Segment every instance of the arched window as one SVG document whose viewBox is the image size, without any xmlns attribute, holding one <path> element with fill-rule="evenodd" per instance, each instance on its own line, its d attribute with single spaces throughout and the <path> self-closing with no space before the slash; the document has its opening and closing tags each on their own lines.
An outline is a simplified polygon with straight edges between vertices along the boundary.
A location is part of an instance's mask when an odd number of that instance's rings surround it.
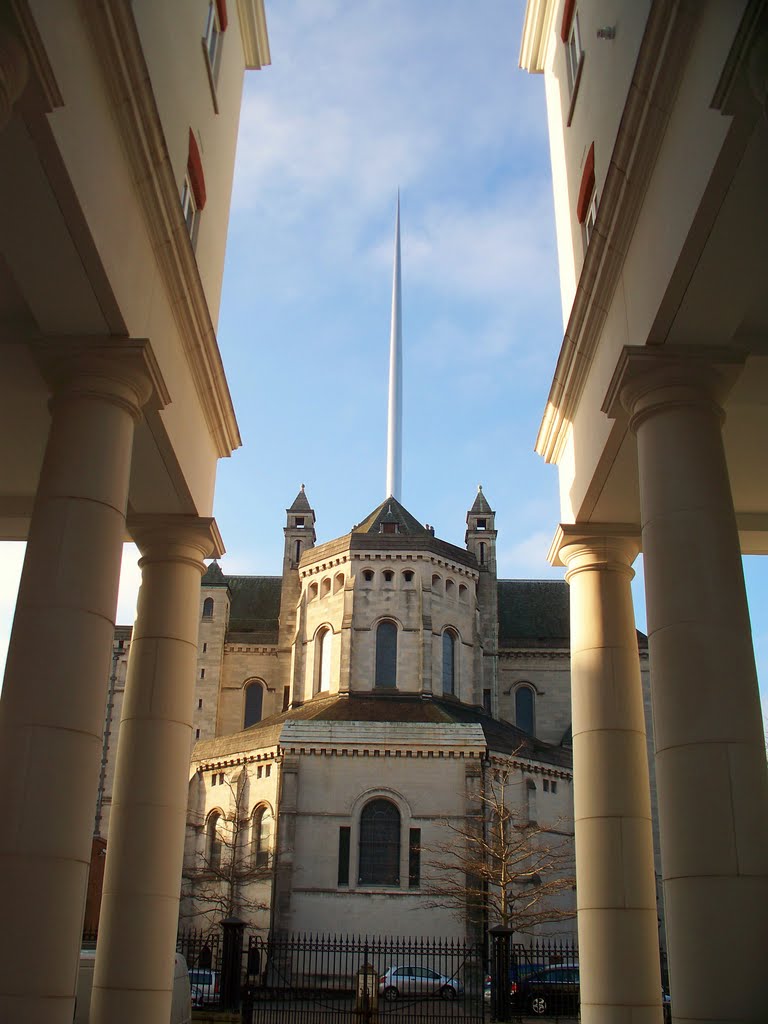
<svg viewBox="0 0 768 1024">
<path fill-rule="evenodd" d="M 459 600 L 462 602 L 466 602 L 468 599 L 468 587 L 464 584 L 459 584 Z"/>
<path fill-rule="evenodd" d="M 204 599 L 203 605 L 202 618 L 205 619 L 212 619 L 214 611 L 214 601 L 211 597 Z"/>
<path fill-rule="evenodd" d="M 415 573 L 411 570 L 405 570 L 403 573 L 403 578 L 406 584 L 413 583 Z"/>
<path fill-rule="evenodd" d="M 454 580 L 447 579 L 445 588 L 447 597 L 452 598 L 454 597 L 456 588 Z"/>
<path fill-rule="evenodd" d="M 371 801 L 365 806 L 360 816 L 359 831 L 359 865 L 358 880 L 360 884 L 381 885 L 400 885 L 400 814 L 396 806 L 388 800 L 379 798 Z"/>
<path fill-rule="evenodd" d="M 481 565 L 484 565 L 486 561 L 486 545 L 484 541 L 479 544 L 479 561 Z"/>
<path fill-rule="evenodd" d="M 302 540 L 296 540 L 295 545 L 295 562 L 298 563 L 300 559 L 302 551 Z"/>
<path fill-rule="evenodd" d="M 455 695 L 456 673 L 456 635 L 452 630 L 447 629 L 443 632 L 442 639 L 442 672 L 443 694 Z"/>
<path fill-rule="evenodd" d="M 322 580 L 321 587 L 321 597 L 325 597 L 329 595 L 331 591 L 331 582 L 330 578 L 326 578 Z"/>
<path fill-rule="evenodd" d="M 366 583 L 370 583 L 373 582 L 374 576 L 374 571 L 370 569 L 365 569 L 363 572 L 363 578 Z"/>
<path fill-rule="evenodd" d="M 264 691 L 261 683 L 255 681 L 247 684 L 245 688 L 244 714 L 243 721 L 243 728 L 247 728 L 261 721 L 263 712 L 263 695 Z"/>
<path fill-rule="evenodd" d="M 210 870 L 218 870 L 221 866 L 222 841 L 220 833 L 220 826 L 221 816 L 218 811 L 213 811 L 208 818 L 206 832 L 207 859 Z"/>
<path fill-rule="evenodd" d="M 395 687 L 397 683 L 397 625 L 390 621 L 382 621 L 377 628 L 376 639 L 375 686 L 380 687 Z"/>
<path fill-rule="evenodd" d="M 531 687 L 527 685 L 522 685 L 517 687 L 515 694 L 515 723 L 517 727 L 530 734 L 533 735 L 535 731 L 534 712 L 534 693 Z"/>
<path fill-rule="evenodd" d="M 310 601 L 318 597 L 318 586 L 317 582 L 312 582 L 309 587 L 309 599 Z"/>
<path fill-rule="evenodd" d="M 343 587 L 345 578 L 343 573 L 340 573 L 335 576 L 333 588 L 334 594 L 339 592 Z"/>
<path fill-rule="evenodd" d="M 385 582 L 389 583 L 393 582 L 394 578 L 394 572 L 391 570 L 385 570 L 383 573 L 383 577 Z"/>
<path fill-rule="evenodd" d="M 526 813 L 527 821 L 533 823 L 537 822 L 537 791 L 535 783 L 529 778 L 526 783 L 525 793 L 526 795 Z"/>
<path fill-rule="evenodd" d="M 272 817 L 269 808 L 263 805 L 255 809 L 252 821 L 252 855 L 254 867 L 266 867 L 269 863 L 272 835 Z"/>
<path fill-rule="evenodd" d="M 440 584 L 442 578 L 437 574 L 433 574 L 432 579 L 432 585 L 433 589 L 437 588 Z"/>
<path fill-rule="evenodd" d="M 317 679 L 316 692 L 325 691 L 330 689 L 331 658 L 333 634 L 331 628 L 325 628 L 319 632 L 316 639 L 317 645 L 316 661 L 317 667 Z"/>
</svg>

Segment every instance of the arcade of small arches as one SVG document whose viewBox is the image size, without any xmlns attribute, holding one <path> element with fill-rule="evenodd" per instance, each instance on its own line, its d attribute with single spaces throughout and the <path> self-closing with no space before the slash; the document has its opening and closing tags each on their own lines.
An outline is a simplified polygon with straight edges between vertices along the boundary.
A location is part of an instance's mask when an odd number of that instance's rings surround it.
<svg viewBox="0 0 768 1024">
<path fill-rule="evenodd" d="M 271 807 L 266 802 L 261 802 L 253 809 L 246 827 L 247 837 L 238 836 L 236 842 L 249 852 L 250 866 L 254 868 L 265 868 L 269 866 L 272 849 L 274 815 Z M 232 822 L 228 820 L 222 808 L 216 807 L 209 812 L 205 824 L 205 855 L 208 868 L 213 871 L 219 870 L 222 866 L 223 851 L 234 844 L 235 838 L 232 833 Z"/>
</svg>

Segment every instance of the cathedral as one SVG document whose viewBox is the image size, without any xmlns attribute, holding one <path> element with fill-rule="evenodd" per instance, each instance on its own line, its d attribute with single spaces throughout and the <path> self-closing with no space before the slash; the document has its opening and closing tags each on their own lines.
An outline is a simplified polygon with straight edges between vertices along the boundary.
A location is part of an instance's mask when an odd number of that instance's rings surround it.
<svg viewBox="0 0 768 1024">
<path fill-rule="evenodd" d="M 497 579 L 495 514 L 480 488 L 466 516 L 466 547 L 446 543 L 390 496 L 344 536 L 316 544 L 315 515 L 303 487 L 287 510 L 282 577 L 226 575 L 216 561 L 210 564 L 201 584 L 196 721 L 190 772 L 190 794 L 182 921 L 197 921 L 213 911 L 235 911 L 263 930 L 357 932 L 465 937 L 470 924 L 456 908 L 435 906 L 429 853 L 440 844 L 447 823 L 467 823 L 481 814 L 487 774 L 499 762 L 513 766 L 515 820 L 572 832 L 572 774 L 568 587 L 564 582 Z M 543 926 L 536 933 L 573 935 L 574 918 Z M 561 893 L 558 917 L 576 906 L 574 892 Z M 228 902 L 218 897 L 228 886 L 234 898 Z"/>
</svg>

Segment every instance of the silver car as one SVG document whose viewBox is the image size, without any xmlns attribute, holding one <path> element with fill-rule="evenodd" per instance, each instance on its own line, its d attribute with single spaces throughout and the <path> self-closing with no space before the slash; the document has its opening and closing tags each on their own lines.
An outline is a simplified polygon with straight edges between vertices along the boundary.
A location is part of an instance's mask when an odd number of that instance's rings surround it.
<svg viewBox="0 0 768 1024">
<path fill-rule="evenodd" d="M 429 968 L 411 965 L 391 967 L 379 978 L 379 994 L 388 1001 L 393 1001 L 402 996 L 421 995 L 439 995 L 445 999 L 453 999 L 463 994 L 464 990 L 463 984 L 458 978 L 445 976 Z"/>
</svg>

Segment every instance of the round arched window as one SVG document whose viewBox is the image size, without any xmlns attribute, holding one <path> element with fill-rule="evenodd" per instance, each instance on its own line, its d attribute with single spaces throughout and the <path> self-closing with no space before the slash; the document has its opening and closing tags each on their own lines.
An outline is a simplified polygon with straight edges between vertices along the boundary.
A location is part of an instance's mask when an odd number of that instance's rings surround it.
<svg viewBox="0 0 768 1024">
<path fill-rule="evenodd" d="M 243 728 L 247 728 L 261 721 L 263 712 L 263 698 L 264 690 L 262 684 L 256 680 L 247 684 L 245 688 L 244 714 L 243 721 Z"/>
<path fill-rule="evenodd" d="M 359 831 L 359 883 L 375 885 L 399 885 L 400 877 L 400 814 L 398 808 L 389 800 L 381 798 L 370 801 L 361 812 Z"/>
</svg>

